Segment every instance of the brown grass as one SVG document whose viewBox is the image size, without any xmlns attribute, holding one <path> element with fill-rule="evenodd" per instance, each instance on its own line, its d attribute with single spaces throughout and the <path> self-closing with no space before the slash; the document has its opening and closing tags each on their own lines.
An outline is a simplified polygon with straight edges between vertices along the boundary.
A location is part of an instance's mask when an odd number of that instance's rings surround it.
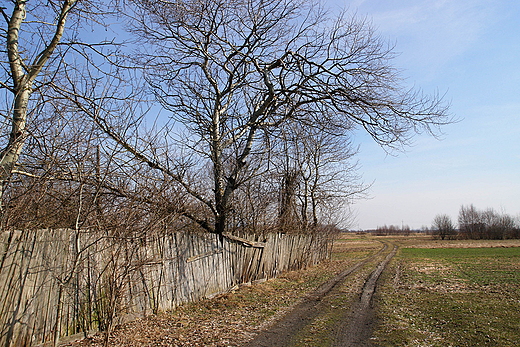
<svg viewBox="0 0 520 347">
<path fill-rule="evenodd" d="M 117 327 L 110 337 L 108 346 L 205 346 L 209 347 L 238 346 L 251 339 L 262 329 L 267 327 L 299 302 L 302 298 L 320 285 L 374 250 L 382 247 L 379 242 L 364 238 L 340 240 L 335 243 L 333 258 L 313 267 L 298 271 L 291 271 L 278 278 L 248 286 L 242 286 L 238 290 L 210 299 L 182 306 L 172 311 L 149 316 Z M 89 338 L 66 344 L 71 347 L 103 346 L 104 335 L 99 333 Z"/>
<path fill-rule="evenodd" d="M 279 278 L 249 286 L 244 286 L 233 292 L 200 302 L 182 306 L 172 311 L 151 316 L 120 326 L 111 335 L 108 346 L 239 346 L 254 337 L 258 331 L 265 328 L 293 307 L 307 294 L 338 273 L 381 247 L 379 240 L 391 240 L 402 248 L 461 248 L 520 247 L 520 240 L 487 241 L 481 240 L 434 240 L 428 235 L 413 235 L 409 237 L 376 237 L 346 234 L 334 244 L 332 259 L 305 270 L 289 272 Z M 388 317 L 378 334 L 379 341 L 388 346 L 441 346 L 458 345 L 446 337 L 443 320 L 451 319 L 440 315 L 433 324 L 420 308 L 432 302 L 447 312 L 460 306 L 462 310 L 483 310 L 463 300 L 469 296 L 478 304 L 484 292 L 502 291 L 498 296 L 510 295 L 519 291 L 510 288 L 505 292 L 493 283 L 477 285 L 465 278 L 458 264 L 440 259 L 403 259 L 398 257 L 383 277 L 386 283 L 379 289 L 383 291 L 383 313 Z M 361 271 L 339 289 L 346 297 L 353 297 L 365 274 Z M 103 346 L 103 334 L 98 334 L 88 339 L 66 345 L 72 347 Z M 327 328 L 328 317 L 324 318 L 310 327 L 311 332 L 319 337 L 321 331 Z M 488 299 L 495 304 L 505 304 L 492 295 Z M 330 301 L 331 306 L 342 305 L 340 301 Z M 310 343 L 306 337 L 302 337 L 302 343 Z M 516 265 L 507 270 L 517 271 Z M 475 334 L 474 330 L 468 330 L 467 334 Z M 452 317 L 458 322 L 464 318 Z M 516 308 L 520 302 L 520 297 L 517 298 Z M 456 329 L 450 334 L 457 335 Z"/>
</svg>

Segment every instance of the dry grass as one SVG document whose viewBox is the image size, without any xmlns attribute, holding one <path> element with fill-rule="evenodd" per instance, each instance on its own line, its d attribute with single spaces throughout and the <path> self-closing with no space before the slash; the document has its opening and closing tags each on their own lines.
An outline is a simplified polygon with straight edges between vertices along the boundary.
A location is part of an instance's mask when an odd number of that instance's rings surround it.
<svg viewBox="0 0 520 347">
<path fill-rule="evenodd" d="M 519 258 L 502 256 L 514 251 L 514 247 L 520 247 L 520 240 L 490 241 L 460 240 L 432 240 L 430 236 L 418 235 L 410 237 L 376 237 L 352 235 L 344 235 L 335 243 L 332 259 L 314 267 L 299 271 L 290 272 L 279 278 L 250 286 L 244 286 L 236 291 L 209 300 L 182 306 L 173 311 L 151 316 L 117 327 L 110 337 L 109 346 L 239 346 L 254 337 L 258 331 L 269 326 L 320 284 L 381 247 L 381 240 L 390 240 L 404 248 L 413 248 L 412 253 L 400 252 L 383 276 L 384 283 L 379 288 L 382 318 L 380 328 L 376 333 L 377 341 L 383 346 L 513 346 L 512 339 L 519 340 L 520 322 L 509 318 L 517 317 L 520 306 Z M 319 339 L 325 340 L 323 334 L 337 318 L 324 314 L 309 328 L 309 333 L 316 338 L 309 340 L 308 334 L 300 338 L 301 345 L 313 345 Z M 342 298 L 331 298 L 330 306 L 347 305 L 344 298 L 353 298 L 365 274 L 362 270 L 339 288 Z M 82 340 L 66 346 L 103 346 L 103 334 L 98 334 L 87 340 Z M 473 252 L 477 247 L 483 253 L 493 250 L 498 253 L 481 254 Z M 434 256 L 420 252 L 449 252 Z M 460 255 L 464 248 L 470 254 Z"/>
<path fill-rule="evenodd" d="M 289 272 L 278 278 L 250 286 L 243 286 L 237 290 L 214 298 L 182 306 L 172 311 L 149 316 L 117 327 L 110 337 L 108 346 L 205 346 L 209 347 L 238 346 L 251 339 L 262 329 L 266 328 L 300 301 L 306 295 L 323 283 L 368 254 L 382 246 L 379 242 L 365 238 L 359 239 L 342 239 L 335 243 L 333 258 L 311 268 Z M 100 333 L 89 338 L 67 344 L 69 347 L 103 346 L 104 335 Z"/>
<path fill-rule="evenodd" d="M 422 235 L 418 234 L 411 237 L 394 237 L 393 241 L 397 243 L 401 248 L 492 248 L 501 247 L 505 248 L 514 247 L 520 247 L 520 240 L 516 239 L 504 240 L 438 240 L 434 239 L 429 235 Z"/>
</svg>

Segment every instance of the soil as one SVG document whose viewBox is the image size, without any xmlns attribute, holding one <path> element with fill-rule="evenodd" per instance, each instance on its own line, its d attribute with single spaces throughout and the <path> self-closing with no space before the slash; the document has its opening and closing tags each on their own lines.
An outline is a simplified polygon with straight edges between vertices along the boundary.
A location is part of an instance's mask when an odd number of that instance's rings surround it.
<svg viewBox="0 0 520 347">
<path fill-rule="evenodd" d="M 373 255 L 354 261 L 329 261 L 309 269 L 288 273 L 277 279 L 248 287 L 244 287 L 237 291 L 197 303 L 187 305 L 172 312 L 149 316 L 117 327 L 110 335 L 107 346 L 196 346 L 213 347 L 244 346 L 248 347 L 265 346 L 273 347 L 280 346 L 371 346 L 372 332 L 377 323 L 374 312 L 373 299 L 379 277 L 396 250 L 396 245 L 392 251 L 388 247 L 390 241 L 366 243 L 348 251 L 367 250 Z M 84 347 L 105 346 L 105 334 L 99 333 L 85 339 L 66 343 L 65 346 Z M 325 273 L 335 273 L 332 278 L 318 286 L 303 289 Z M 348 247 L 356 247 L 354 242 L 348 242 Z M 384 247 L 376 246 L 379 242 L 383 243 Z"/>
<path fill-rule="evenodd" d="M 268 347 L 297 346 L 301 345 L 295 337 L 316 319 L 324 309 L 328 302 L 327 297 L 337 295 L 336 290 L 349 276 L 361 268 L 387 248 L 386 243 L 384 248 L 375 255 L 360 262 L 344 271 L 331 280 L 325 283 L 284 317 L 268 329 L 261 332 L 252 340 L 244 345 L 244 347 Z M 335 328 L 331 330 L 334 335 L 333 340 L 333 346 L 343 347 L 372 346 L 370 339 L 376 323 L 373 301 L 377 283 L 381 274 L 390 260 L 396 253 L 398 247 L 394 246 L 393 250 L 387 255 L 385 259 L 379 262 L 364 284 L 358 300 L 352 303 L 350 308 Z"/>
<path fill-rule="evenodd" d="M 375 316 L 375 312 L 373 304 L 373 298 L 375 293 L 378 280 L 381 274 L 391 259 L 397 253 L 397 248 L 395 245 L 393 249 L 387 256 L 376 268 L 365 283 L 360 300 L 352 305 L 350 319 L 345 322 L 345 326 L 339 335 L 337 346 L 343 347 L 366 346 L 371 346 L 370 339 L 371 335 L 376 323 Z"/>
</svg>

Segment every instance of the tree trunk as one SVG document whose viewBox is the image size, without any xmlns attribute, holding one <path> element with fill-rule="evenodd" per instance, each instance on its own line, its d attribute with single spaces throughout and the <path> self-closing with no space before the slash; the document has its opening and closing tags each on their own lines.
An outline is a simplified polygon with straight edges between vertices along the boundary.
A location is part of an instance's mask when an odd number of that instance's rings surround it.
<svg viewBox="0 0 520 347">
<path fill-rule="evenodd" d="M 67 16 L 70 11 L 76 2 L 76 0 L 67 0 L 62 3 L 57 19 L 52 39 L 49 43 L 43 46 L 43 50 L 36 55 L 33 61 L 28 63 L 22 58 L 20 51 L 25 51 L 19 47 L 19 37 L 24 20 L 26 16 L 26 0 L 20 0 L 15 2 L 12 14 L 8 21 L 8 25 L 6 45 L 9 64 L 9 73 L 12 80 L 12 88 L 8 89 L 14 94 L 14 99 L 12 107 L 13 112 L 8 144 L 0 152 L 0 214 L 3 214 L 2 200 L 4 191 L 21 154 L 26 137 L 26 128 L 29 100 L 33 91 L 33 82 L 41 72 L 45 65 L 56 49 L 63 36 Z"/>
</svg>

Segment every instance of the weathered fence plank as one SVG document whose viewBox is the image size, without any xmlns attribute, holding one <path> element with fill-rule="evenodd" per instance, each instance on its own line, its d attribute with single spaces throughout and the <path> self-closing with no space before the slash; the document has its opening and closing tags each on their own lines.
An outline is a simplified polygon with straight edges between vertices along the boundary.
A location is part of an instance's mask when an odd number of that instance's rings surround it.
<svg viewBox="0 0 520 347">
<path fill-rule="evenodd" d="M 181 304 L 206 298 L 228 291 L 238 284 L 275 277 L 282 272 L 312 265 L 328 257 L 330 239 L 313 235 L 287 235 L 274 233 L 259 237 L 252 235 L 228 235 L 221 241 L 216 235 L 202 234 L 174 233 L 159 237 L 114 237 L 103 232 L 64 230 L 40 230 L 36 231 L 13 231 L 0 233 L 0 346 L 30 346 L 50 341 L 59 336 L 71 335 L 80 332 L 106 328 L 120 320 L 171 309 Z"/>
</svg>

